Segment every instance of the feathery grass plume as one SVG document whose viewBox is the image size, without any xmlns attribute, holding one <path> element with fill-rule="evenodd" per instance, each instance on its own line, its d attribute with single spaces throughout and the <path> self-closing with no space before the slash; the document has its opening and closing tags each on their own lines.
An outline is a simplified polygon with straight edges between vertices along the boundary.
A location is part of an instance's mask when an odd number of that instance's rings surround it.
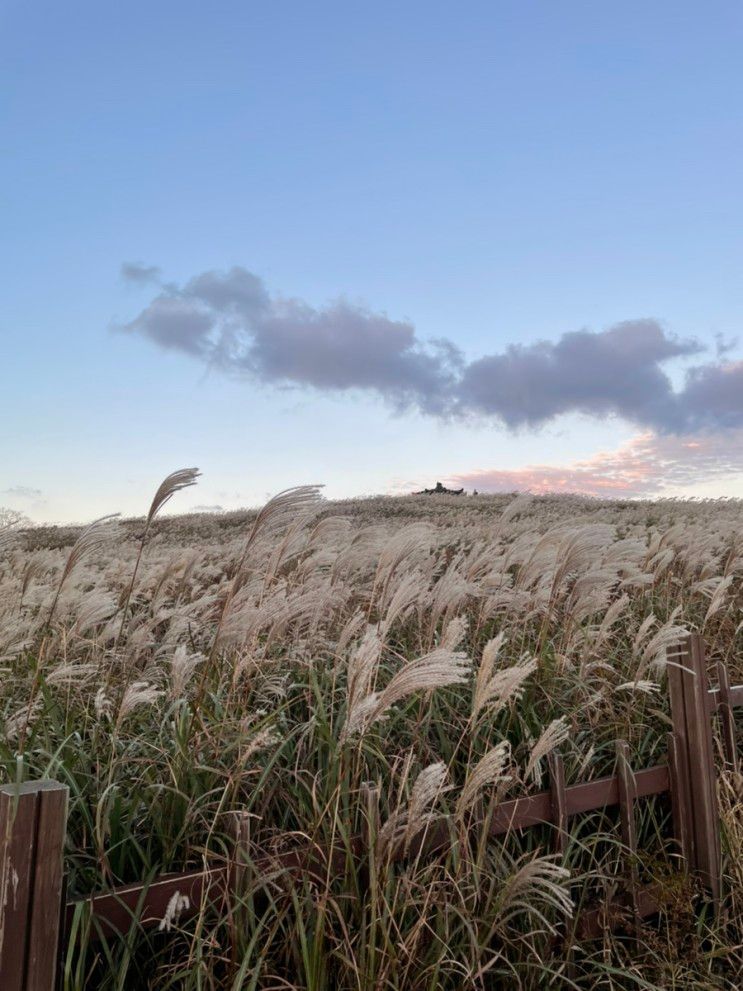
<svg viewBox="0 0 743 991">
<path fill-rule="evenodd" d="M 124 719 L 138 708 L 144 705 L 153 705 L 164 693 L 146 681 L 136 681 L 126 687 L 120 703 L 116 723 L 117 727 L 121 725 Z"/>
<path fill-rule="evenodd" d="M 43 700 L 38 697 L 24 705 L 16 712 L 5 719 L 4 734 L 7 739 L 14 742 L 22 740 L 28 735 L 31 726 L 43 709 Z"/>
<path fill-rule="evenodd" d="M 384 618 L 380 626 L 380 635 L 382 640 L 386 640 L 392 627 L 397 620 L 409 611 L 418 600 L 426 583 L 420 571 L 416 569 L 408 574 L 403 575 L 392 593 L 385 611 Z M 384 602 L 380 602 L 380 607 L 384 607 Z M 389 583 L 386 590 L 389 594 Z"/>
<path fill-rule="evenodd" d="M 109 720 L 112 716 L 112 702 L 102 685 L 97 691 L 94 700 L 94 710 L 96 715 L 99 720 Z"/>
<path fill-rule="evenodd" d="M 449 621 L 444 631 L 441 641 L 441 647 L 445 649 L 453 651 L 460 647 L 465 638 L 468 627 L 468 620 L 467 616 L 463 615 Z"/>
<path fill-rule="evenodd" d="M 47 626 L 51 625 L 59 600 L 60 594 L 65 584 L 77 565 L 87 556 L 96 552 L 113 542 L 119 531 L 117 520 L 120 514 L 108 514 L 96 520 L 83 530 L 75 542 L 69 554 L 55 593 L 46 622 Z"/>
<path fill-rule="evenodd" d="M 170 658 L 170 685 L 168 695 L 171 700 L 177 700 L 185 697 L 187 687 L 198 665 L 203 662 L 204 658 L 202 654 L 198 653 L 189 654 L 185 645 L 180 643 Z"/>
<path fill-rule="evenodd" d="M 510 773 L 505 772 L 510 760 L 511 750 L 509 741 L 502 741 L 484 755 L 474 767 L 469 769 L 467 777 L 456 805 L 456 818 L 461 819 L 470 810 L 478 798 L 482 790 L 487 786 L 504 784 L 511 779 Z"/>
<path fill-rule="evenodd" d="M 618 692 L 622 691 L 633 692 L 638 692 L 649 695 L 656 694 L 660 691 L 660 686 L 655 682 L 647 680 L 637 680 L 626 682 L 616 686 L 615 691 Z"/>
<path fill-rule="evenodd" d="M 528 853 L 523 855 L 521 866 L 517 860 L 513 865 L 518 868 L 508 875 L 504 882 L 499 898 L 499 921 L 501 926 L 507 926 L 520 914 L 536 917 L 549 933 L 555 934 L 555 928 L 547 919 L 541 909 L 547 904 L 561 916 L 571 918 L 574 906 L 566 885 L 570 878 L 570 870 L 556 863 L 553 856 L 533 856 Z"/>
<path fill-rule="evenodd" d="M 613 602 L 609 605 L 597 631 L 594 641 L 594 647 L 597 647 L 603 643 L 610 637 L 612 628 L 626 610 L 630 602 L 630 597 L 626 594 L 622 594 Z"/>
<path fill-rule="evenodd" d="M 165 912 L 158 926 L 158 931 L 170 932 L 178 922 L 183 911 L 189 910 L 191 902 L 188 896 L 176 891 L 171 897 L 166 907 Z"/>
<path fill-rule="evenodd" d="M 726 601 L 728 591 L 735 581 L 737 576 L 733 574 L 728 575 L 717 579 L 715 589 L 711 596 L 710 603 L 702 624 L 703 629 L 710 619 L 717 613 L 725 607 Z"/>
<path fill-rule="evenodd" d="M 530 506 L 533 501 L 533 496 L 527 493 L 523 493 L 516 496 L 508 505 L 501 514 L 495 526 L 495 536 L 498 537 L 502 535 L 505 525 L 522 513 Z"/>
<path fill-rule="evenodd" d="M 57 666 L 48 672 L 45 679 L 47 685 L 69 687 L 82 686 L 86 680 L 98 673 L 98 665 L 94 663 L 68 663 Z"/>
<path fill-rule="evenodd" d="M 428 553 L 432 540 L 432 528 L 430 524 L 417 522 L 404 527 L 387 540 L 379 556 L 376 572 L 369 600 L 369 609 L 375 603 L 377 590 L 381 590 L 379 594 L 379 602 L 384 602 L 387 596 L 387 588 L 393 576 L 405 560 L 412 557 L 417 553 Z"/>
<path fill-rule="evenodd" d="M 236 570 L 237 576 L 241 572 L 250 550 L 259 536 L 272 537 L 293 523 L 300 517 L 308 520 L 320 510 L 322 499 L 321 492 L 323 485 L 304 485 L 289 488 L 280 492 L 267 502 L 259 511 L 254 521 Z"/>
<path fill-rule="evenodd" d="M 108 620 L 116 610 L 116 604 L 111 596 L 94 590 L 88 593 L 79 606 L 72 630 L 75 635 L 80 636 L 92 628 Z"/>
<path fill-rule="evenodd" d="M 196 484 L 201 474 L 198 468 L 188 468 L 175 471 L 167 476 L 159 486 L 152 501 L 146 520 L 146 527 L 150 525 L 157 514 L 170 499 L 178 492 Z"/>
<path fill-rule="evenodd" d="M 470 670 L 470 662 L 464 653 L 438 648 L 421 657 L 409 662 L 396 673 L 386 687 L 380 692 L 375 692 L 359 699 L 349 706 L 342 734 L 342 740 L 356 733 L 363 733 L 377 720 L 383 718 L 391 706 L 419 690 L 427 691 L 465 682 Z"/>
<path fill-rule="evenodd" d="M 525 772 L 524 777 L 528 779 L 530 775 L 534 776 L 535 781 L 539 779 L 540 761 L 569 738 L 570 730 L 566 717 L 562 716 L 554 720 L 545 728 L 532 748 Z"/>
<path fill-rule="evenodd" d="M 675 616 L 672 617 L 651 637 L 644 647 L 641 656 L 641 662 L 635 674 L 636 679 L 641 679 L 645 673 L 649 669 L 659 675 L 665 668 L 667 650 L 680 644 L 688 634 L 688 630 L 684 627 L 676 625 L 674 621 Z"/>
<path fill-rule="evenodd" d="M 447 784 L 447 766 L 442 762 L 437 762 L 423 769 L 419 774 L 413 786 L 406 808 L 396 810 L 382 826 L 377 837 L 377 850 L 380 858 L 388 852 L 394 852 L 400 843 L 409 844 L 412 838 L 428 825 L 432 818 L 431 808 L 443 793 L 451 789 L 451 785 Z"/>
<path fill-rule="evenodd" d="M 349 644 L 361 633 L 366 621 L 365 615 L 360 609 L 350 615 L 340 632 L 335 649 L 336 658 L 342 658 Z"/>
<path fill-rule="evenodd" d="M 506 633 L 502 631 L 485 645 L 476 676 L 472 715 L 474 721 L 486 706 L 493 705 L 499 707 L 509 701 L 518 699 L 523 691 L 524 681 L 537 669 L 537 660 L 532 658 L 522 658 L 517 664 L 495 671 L 495 663 L 499 653 L 506 641 Z"/>
<path fill-rule="evenodd" d="M 152 501 L 145 523 L 144 529 L 140 539 L 139 546 L 131 578 L 122 606 L 122 619 L 114 649 L 117 649 L 125 628 L 128 617 L 129 607 L 149 530 L 155 517 L 162 507 L 178 492 L 188 487 L 195 485 L 201 473 L 197 468 L 189 468 L 175 471 L 167 476 L 159 486 Z"/>
<path fill-rule="evenodd" d="M 375 627 L 368 626 L 363 638 L 351 656 L 348 663 L 347 686 L 348 708 L 350 713 L 372 692 L 383 648 L 383 644 Z"/>
</svg>

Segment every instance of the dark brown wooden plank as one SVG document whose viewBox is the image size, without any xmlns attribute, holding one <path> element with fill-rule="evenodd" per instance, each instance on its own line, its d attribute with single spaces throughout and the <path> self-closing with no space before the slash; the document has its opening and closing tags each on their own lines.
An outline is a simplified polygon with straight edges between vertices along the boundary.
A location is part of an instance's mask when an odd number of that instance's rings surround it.
<svg viewBox="0 0 743 991">
<path fill-rule="evenodd" d="M 556 852 L 564 856 L 567 848 L 567 842 L 569 837 L 568 830 L 567 796 L 566 792 L 564 764 L 562 756 L 554 752 L 548 759 L 550 787 L 551 820 L 555 827 L 555 836 L 554 845 Z"/>
<path fill-rule="evenodd" d="M 190 907 L 181 914 L 184 918 L 199 911 L 203 901 L 208 894 L 215 899 L 223 897 L 231 868 L 220 866 L 207 871 L 194 871 L 162 876 L 148 884 L 138 883 L 119 887 L 111 891 L 92 895 L 81 901 L 72 901 L 67 904 L 65 931 L 69 933 L 75 911 L 82 904 L 89 906 L 94 925 L 93 937 L 100 936 L 108 937 L 118 934 L 126 934 L 134 924 L 146 928 L 156 928 L 164 917 L 169 903 L 176 892 L 188 898 Z"/>
<path fill-rule="evenodd" d="M 683 674 L 689 662 L 687 642 L 667 651 L 667 669 L 674 742 L 675 765 L 673 769 L 676 777 L 674 792 L 678 798 L 675 808 L 677 815 L 683 817 L 683 823 L 677 823 L 676 838 L 682 846 L 688 870 L 697 871 L 696 844 L 692 805 L 692 784 L 689 757 L 688 725 Z"/>
<path fill-rule="evenodd" d="M 637 853 L 637 833 L 635 815 L 636 788 L 633 774 L 629 761 L 629 747 L 625 740 L 616 740 L 617 770 L 619 797 L 620 823 L 622 839 L 625 849 L 627 884 L 630 904 L 637 920 L 639 916 L 637 896 L 638 880 Z"/>
<path fill-rule="evenodd" d="M 679 764 L 678 746 L 674 733 L 667 733 L 668 747 L 668 760 L 670 780 L 670 789 L 674 830 L 674 837 L 678 843 L 679 851 L 684 861 L 685 868 L 689 870 L 692 863 L 692 851 L 690 845 L 690 811 L 689 806 L 690 798 L 680 771 Z"/>
<path fill-rule="evenodd" d="M 0 916 L 0 988 L 4 991 L 25 991 L 25 974 L 28 939 L 28 921 L 33 887 L 34 855 L 38 793 L 28 787 L 7 785 L 0 788 Z"/>
<path fill-rule="evenodd" d="M 40 791 L 37 812 L 36 845 L 31 905 L 28 928 L 28 952 L 25 991 L 54 991 L 58 954 L 60 911 L 63 883 L 63 853 L 66 831 L 68 788 L 62 784 Z"/>
<path fill-rule="evenodd" d="M 695 633 L 688 638 L 688 653 L 691 670 L 682 671 L 689 743 L 689 768 L 692 785 L 692 809 L 694 825 L 696 864 L 700 877 L 709 890 L 716 905 L 719 901 L 721 884 L 719 829 L 713 747 L 713 738 L 706 700 L 708 687 L 703 637 Z"/>
</svg>

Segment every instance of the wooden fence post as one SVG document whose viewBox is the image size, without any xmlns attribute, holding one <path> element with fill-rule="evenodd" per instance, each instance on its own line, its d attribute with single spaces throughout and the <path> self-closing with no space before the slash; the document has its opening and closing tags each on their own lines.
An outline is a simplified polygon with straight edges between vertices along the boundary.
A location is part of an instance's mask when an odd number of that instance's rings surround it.
<svg viewBox="0 0 743 991">
<path fill-rule="evenodd" d="M 548 767 L 549 771 L 551 819 L 555 827 L 554 847 L 556 852 L 564 856 L 567 848 L 568 835 L 568 822 L 564 762 L 562 756 L 558 753 L 554 752 L 548 756 Z"/>
<path fill-rule="evenodd" d="M 615 744 L 617 764 L 621 835 L 625 849 L 626 871 L 629 897 L 633 918 L 633 923 L 636 929 L 639 922 L 638 890 L 639 878 L 637 857 L 638 851 L 635 805 L 637 797 L 635 778 L 629 760 L 629 747 L 626 741 L 617 740 Z"/>
<path fill-rule="evenodd" d="M 63 885 L 63 849 L 66 831 L 68 788 L 52 780 L 0 786 L 0 988 L 4 991 L 53 991 L 56 985 Z"/>
<path fill-rule="evenodd" d="M 678 791 L 674 798 L 678 837 L 689 861 L 688 865 L 709 891 L 715 904 L 719 902 L 721 882 L 719 823 L 711 716 L 708 698 L 708 683 L 703 638 L 697 634 L 689 636 L 681 645 L 667 651 L 668 674 L 675 753 L 672 758 L 672 782 Z"/>
</svg>

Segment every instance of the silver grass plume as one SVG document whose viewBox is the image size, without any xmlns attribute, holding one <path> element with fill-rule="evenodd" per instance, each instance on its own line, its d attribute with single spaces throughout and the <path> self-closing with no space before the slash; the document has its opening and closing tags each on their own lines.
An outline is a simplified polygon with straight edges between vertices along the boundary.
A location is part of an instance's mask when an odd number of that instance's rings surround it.
<svg viewBox="0 0 743 991">
<path fill-rule="evenodd" d="M 357 708 L 360 704 L 372 691 L 383 647 L 377 631 L 374 627 L 369 625 L 360 643 L 353 653 L 348 664 L 348 685 L 347 689 L 349 713 Z"/>
<path fill-rule="evenodd" d="M 615 691 L 619 692 L 623 691 L 632 692 L 638 692 L 650 695 L 660 692 L 660 686 L 655 682 L 647 680 L 636 680 L 620 684 L 616 687 Z"/>
<path fill-rule="evenodd" d="M 432 818 L 431 808 L 442 794 L 452 788 L 447 783 L 447 767 L 443 762 L 437 762 L 423 769 L 419 774 L 413 786 L 407 806 L 394 812 L 381 828 L 377 838 L 379 856 L 384 856 L 387 851 L 394 851 L 400 843 L 407 845 L 416 834 L 426 827 Z"/>
<path fill-rule="evenodd" d="M 204 659 L 203 655 L 199 653 L 189 654 L 185 645 L 181 644 L 176 649 L 170 658 L 170 680 L 169 697 L 172 701 L 185 698 L 187 687 L 198 666 Z"/>
<path fill-rule="evenodd" d="M 116 724 L 117 729 L 126 717 L 143 705 L 152 705 L 163 695 L 162 691 L 157 689 L 147 681 L 136 681 L 127 686 L 120 702 Z"/>
<path fill-rule="evenodd" d="M 520 866 L 518 859 L 514 864 L 515 870 L 504 880 L 498 900 L 498 919 L 499 927 L 504 927 L 510 924 L 515 917 L 524 914 L 535 917 L 550 933 L 555 934 L 555 929 L 538 906 L 545 903 L 562 916 L 569 918 L 573 913 L 573 903 L 566 885 L 570 877 L 570 871 L 557 863 L 552 856 L 539 856 L 528 859 L 531 855 L 526 853 Z"/>
<path fill-rule="evenodd" d="M 119 513 L 107 515 L 96 520 L 84 529 L 74 544 L 69 554 L 59 582 L 56 591 L 47 620 L 47 625 L 51 625 L 63 587 L 77 565 L 87 556 L 105 547 L 118 535 L 119 529 L 117 521 Z"/>
<path fill-rule="evenodd" d="M 342 740 L 356 733 L 363 733 L 377 720 L 384 717 L 390 707 L 419 690 L 427 691 L 465 682 L 470 670 L 470 662 L 464 653 L 438 648 L 423 656 L 407 663 L 396 673 L 386 687 L 380 692 L 374 692 L 350 704 L 342 734 Z"/>
<path fill-rule="evenodd" d="M 249 551 L 259 535 L 273 536 L 293 523 L 300 517 L 308 519 L 320 509 L 322 485 L 303 485 L 286 489 L 276 495 L 260 509 L 255 519 L 237 569 L 239 573 L 247 557 Z"/>
<path fill-rule="evenodd" d="M 525 772 L 525 779 L 532 775 L 537 781 L 539 776 L 539 768 L 541 760 L 562 744 L 569 736 L 570 729 L 565 716 L 554 720 L 545 728 L 532 748 Z"/>
<path fill-rule="evenodd" d="M 150 525 L 156 515 L 169 500 L 178 492 L 184 489 L 195 485 L 201 474 L 198 468 L 187 468 L 178 470 L 168 475 L 159 486 L 152 501 L 146 520 L 146 528 Z"/>
<path fill-rule="evenodd" d="M 510 743 L 504 740 L 486 753 L 474 767 L 470 769 L 456 805 L 456 815 L 460 820 L 470 810 L 485 787 L 492 785 L 501 785 L 510 780 L 511 775 L 505 771 L 510 761 Z"/>
<path fill-rule="evenodd" d="M 536 659 L 522 659 L 516 664 L 497 671 L 494 670 L 496 659 L 506 639 L 505 633 L 501 632 L 485 645 L 476 678 L 473 705 L 473 719 L 477 719 L 481 711 L 488 706 L 500 707 L 509 701 L 518 699 L 523 691 L 524 682 L 538 668 Z"/>
<path fill-rule="evenodd" d="M 175 471 L 167 476 L 159 486 L 152 501 L 145 523 L 145 527 L 141 536 L 138 551 L 129 585 L 123 602 L 121 623 L 114 647 L 116 650 L 125 630 L 129 607 L 149 530 L 154 518 L 163 506 L 178 492 L 195 484 L 201 472 L 196 468 L 188 468 Z"/>
</svg>

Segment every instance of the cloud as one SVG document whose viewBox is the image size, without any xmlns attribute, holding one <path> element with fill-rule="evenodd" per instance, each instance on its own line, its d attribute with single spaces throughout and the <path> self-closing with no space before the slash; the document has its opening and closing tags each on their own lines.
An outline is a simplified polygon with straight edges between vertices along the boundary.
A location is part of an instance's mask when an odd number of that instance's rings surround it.
<svg viewBox="0 0 743 991">
<path fill-rule="evenodd" d="M 484 357 L 469 364 L 465 370 L 458 388 L 459 402 L 464 410 L 497 417 L 509 427 L 539 426 L 564 413 L 579 412 L 602 417 L 614 414 L 637 423 L 672 429 L 684 425 L 683 411 L 661 364 L 667 360 L 697 353 L 702 348 L 695 341 L 681 341 L 666 334 L 657 322 L 649 319 L 618 324 L 599 334 L 584 330 L 564 334 L 557 342 L 539 342 L 528 346 L 512 345 L 501 354 Z"/>
<path fill-rule="evenodd" d="M 684 436 L 660 435 L 646 432 L 612 452 L 601 452 L 587 460 L 570 462 L 565 465 L 532 465 L 514 469 L 479 469 L 449 477 L 446 484 L 486 492 L 527 491 L 537 493 L 567 492 L 609 498 L 652 496 L 684 489 L 692 485 L 743 475 L 743 429 L 729 435 L 704 433 Z"/>
<path fill-rule="evenodd" d="M 125 281 L 143 285 L 159 282 L 161 271 L 158 266 L 147 266 L 134 262 L 124 262 L 121 266 L 121 276 Z"/>
<path fill-rule="evenodd" d="M 680 396 L 687 423 L 698 428 L 735 428 L 743 426 L 743 360 L 726 364 L 709 364 L 690 369 L 687 375 L 685 388 Z"/>
<path fill-rule="evenodd" d="M 743 364 L 722 360 L 734 344 L 717 340 L 717 362 L 689 367 L 680 389 L 675 389 L 665 367 L 669 361 L 692 358 L 705 349 L 697 340 L 680 340 L 651 318 L 624 322 L 602 331 L 576 330 L 553 341 L 509 345 L 502 351 L 467 362 L 451 339 L 421 340 L 410 321 L 399 320 L 342 299 L 318 308 L 298 299 L 272 295 L 258 276 L 238 266 L 227 272 L 206 271 L 181 285 L 161 285 L 158 293 L 134 320 L 117 328 L 121 332 L 145 337 L 164 349 L 180 351 L 212 367 L 270 385 L 308 387 L 328 393 L 364 389 L 399 410 L 413 408 L 431 416 L 491 419 L 511 429 L 539 427 L 563 414 L 579 412 L 597 417 L 617 416 L 653 431 L 684 433 L 705 429 L 736 428 L 743 424 Z M 130 264 L 137 280 L 160 270 Z"/>
<path fill-rule="evenodd" d="M 193 507 L 190 511 L 194 513 L 220 513 L 225 511 L 223 506 L 220 504 L 209 504 L 207 505 L 198 505 Z"/>
<path fill-rule="evenodd" d="M 14 498 L 31 501 L 37 501 L 41 500 L 43 496 L 43 492 L 39 489 L 21 485 L 16 485 L 3 490 L 0 494 Z"/>
<path fill-rule="evenodd" d="M 183 287 L 165 287 L 133 321 L 117 329 L 125 333 L 138 334 L 169 350 L 179 350 L 221 369 L 250 376 L 264 383 L 313 387 L 322 391 L 368 390 L 401 409 L 413 406 L 440 415 L 452 394 L 461 357 L 455 346 L 447 341 L 420 342 L 412 326 L 342 299 L 318 309 L 300 300 L 271 296 L 261 279 L 240 267 L 225 273 L 206 272 L 188 281 Z"/>
</svg>

